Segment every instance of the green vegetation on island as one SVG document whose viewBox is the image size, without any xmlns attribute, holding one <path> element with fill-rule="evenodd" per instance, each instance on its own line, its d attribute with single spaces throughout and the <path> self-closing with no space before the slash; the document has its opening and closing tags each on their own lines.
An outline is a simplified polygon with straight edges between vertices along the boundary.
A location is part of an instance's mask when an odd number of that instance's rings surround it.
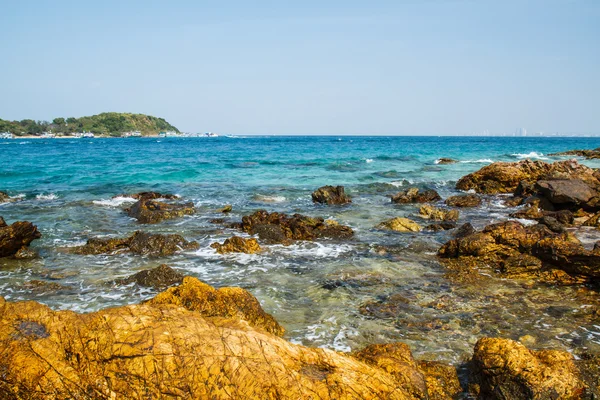
<svg viewBox="0 0 600 400">
<path fill-rule="evenodd" d="M 151 135 L 155 135 L 160 132 L 169 131 L 180 132 L 177 128 L 168 123 L 165 119 L 142 114 L 108 112 L 96 115 L 77 118 L 55 118 L 52 122 L 27 119 L 20 121 L 8 121 L 0 119 L 0 132 L 9 132 L 16 136 L 31 135 L 40 135 L 46 132 L 51 132 L 58 135 L 70 135 L 81 132 L 90 132 L 98 135 L 119 136 L 123 133 L 138 131 L 144 136 Z"/>
</svg>

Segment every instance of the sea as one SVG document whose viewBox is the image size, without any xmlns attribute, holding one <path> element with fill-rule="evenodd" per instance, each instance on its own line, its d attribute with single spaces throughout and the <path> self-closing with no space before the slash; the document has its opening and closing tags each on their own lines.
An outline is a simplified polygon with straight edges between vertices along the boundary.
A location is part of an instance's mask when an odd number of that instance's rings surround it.
<svg viewBox="0 0 600 400">
<path fill-rule="evenodd" d="M 390 195 L 413 186 L 436 189 L 443 198 L 460 193 L 454 188 L 457 179 L 495 161 L 540 160 L 550 162 L 569 158 L 548 156 L 557 151 L 600 148 L 600 138 L 522 137 L 239 136 L 210 138 L 24 139 L 0 140 L 0 189 L 18 200 L 0 205 L 0 215 L 9 223 L 25 219 L 37 225 L 43 236 L 31 245 L 41 256 L 33 260 L 0 259 L 0 296 L 12 301 L 35 300 L 55 309 L 85 312 L 139 302 L 154 296 L 157 291 L 132 285 L 116 285 L 113 280 L 163 264 L 217 287 L 236 286 L 249 290 L 286 329 L 285 338 L 295 343 L 347 352 L 375 343 L 405 342 L 418 358 L 457 363 L 467 360 L 478 337 L 496 336 L 527 340 L 531 348 L 564 348 L 576 355 L 583 351 L 600 351 L 600 322 L 589 316 L 598 308 L 597 295 L 581 285 L 561 287 L 504 279 L 490 270 L 481 270 L 481 282 L 459 283 L 448 280 L 435 252 L 451 238 L 452 232 L 395 233 L 376 229 L 377 223 L 400 215 L 427 225 L 418 215 L 418 206 L 391 204 Z M 210 221 L 218 217 L 232 223 L 259 209 L 329 218 L 354 228 L 355 238 L 344 241 L 297 242 L 291 245 L 264 245 L 263 253 L 218 255 L 210 245 L 242 232 Z M 158 259 L 128 254 L 83 256 L 70 253 L 69 248 L 83 244 L 91 237 L 125 237 L 137 230 L 159 233 L 177 233 L 200 244 L 200 249 Z M 135 201 L 126 195 L 143 191 L 174 193 L 197 206 L 197 214 L 152 225 L 141 225 L 122 210 Z M 502 196 L 485 196 L 481 208 L 460 210 L 460 224 L 470 221 L 478 230 L 491 223 L 506 220 L 515 209 L 505 206 Z M 322 185 L 344 185 L 354 202 L 344 206 L 314 205 L 310 193 Z M 62 284 L 63 290 L 44 292 L 32 290 L 23 284 L 34 279 Z M 575 233 L 591 248 L 600 235 L 592 228 Z M 377 304 L 391 304 L 385 312 L 368 312 Z M 224 216 L 217 209 L 231 203 L 233 212 Z M 598 169 L 600 161 L 578 159 L 582 163 Z M 437 163 L 442 156 L 459 162 L 447 165 Z"/>
</svg>

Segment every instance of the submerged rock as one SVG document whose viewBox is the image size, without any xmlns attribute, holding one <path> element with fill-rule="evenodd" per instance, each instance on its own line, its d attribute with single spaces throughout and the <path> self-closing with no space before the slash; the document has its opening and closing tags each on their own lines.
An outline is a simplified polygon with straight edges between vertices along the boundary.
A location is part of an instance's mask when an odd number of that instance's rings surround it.
<svg viewBox="0 0 600 400">
<path fill-rule="evenodd" d="M 132 194 L 120 194 L 112 197 L 114 198 L 121 197 L 128 197 L 139 200 L 166 199 L 170 199 L 170 200 L 179 198 L 179 196 L 173 194 L 154 192 L 143 192 Z"/>
<path fill-rule="evenodd" d="M 231 252 L 252 254 L 260 252 L 262 250 L 259 245 L 256 239 L 252 238 L 247 239 L 237 236 L 233 236 L 233 237 L 226 239 L 223 244 L 217 243 L 211 244 L 211 247 L 216 249 L 219 254 L 233 253 Z"/>
<path fill-rule="evenodd" d="M 345 194 L 344 186 L 332 186 L 328 185 L 319 188 L 312 193 L 312 202 L 317 203 L 332 205 L 340 205 L 350 203 L 352 202 L 351 198 Z"/>
<path fill-rule="evenodd" d="M 417 223 L 407 218 L 397 217 L 383 222 L 379 224 L 376 228 L 380 229 L 391 230 L 399 232 L 417 232 L 421 231 L 421 226 Z"/>
<path fill-rule="evenodd" d="M 137 219 L 141 223 L 152 224 L 160 222 L 166 219 L 180 218 L 186 215 L 193 215 L 196 211 L 193 202 L 175 204 L 177 203 L 166 203 L 152 200 L 142 197 L 140 200 L 125 210 L 129 216 Z"/>
<path fill-rule="evenodd" d="M 540 161 L 524 160 L 516 163 L 504 162 L 496 162 L 482 168 L 480 170 L 462 177 L 456 184 L 457 189 L 466 191 L 471 190 L 481 193 L 491 194 L 504 193 L 512 193 L 521 182 L 532 184 L 540 180 L 571 179 L 578 179 L 594 187 L 600 184 L 598 172 L 573 160 L 561 161 L 550 164 Z"/>
<path fill-rule="evenodd" d="M 163 289 L 167 287 L 183 281 L 184 276 L 165 264 L 161 264 L 160 266 L 149 270 L 144 270 L 134 274 L 126 278 L 114 280 L 116 284 L 125 285 L 133 283 L 146 287 L 151 287 L 155 289 Z"/>
<path fill-rule="evenodd" d="M 443 157 L 436 160 L 436 164 L 444 165 L 457 163 L 459 161 L 449 158 L 445 158 Z"/>
<path fill-rule="evenodd" d="M 459 213 L 458 210 L 446 210 L 427 205 L 422 205 L 419 210 L 419 213 L 422 217 L 434 220 L 445 221 L 457 221 L 459 217 Z"/>
<path fill-rule="evenodd" d="M 350 227 L 327 221 L 322 218 L 315 218 L 297 214 L 289 216 L 283 213 L 272 212 L 271 214 L 264 210 L 260 210 L 252 214 L 243 217 L 240 227 L 243 231 L 252 235 L 258 235 L 260 239 L 270 243 L 285 243 L 291 240 L 313 240 L 322 238 L 337 239 L 347 239 L 353 236 L 354 232 Z"/>
<path fill-rule="evenodd" d="M 489 225 L 479 232 L 451 240 L 440 248 L 438 255 L 444 259 L 450 259 L 451 267 L 466 268 L 472 265 L 489 265 L 504 273 L 518 277 L 532 277 L 545 281 L 554 281 L 558 283 L 573 283 L 581 281 L 577 277 L 593 281 L 600 278 L 600 254 L 585 249 L 581 243 L 575 237 L 568 233 L 554 233 L 546 225 L 540 224 L 527 227 L 516 221 L 508 221 L 500 223 Z M 558 274 L 555 270 L 562 270 Z"/>
<path fill-rule="evenodd" d="M 424 230 L 431 231 L 435 231 L 433 232 L 449 230 L 456 228 L 456 223 L 452 222 L 442 222 L 438 223 L 432 224 L 426 226 Z"/>
<path fill-rule="evenodd" d="M 217 210 L 217 212 L 224 213 L 228 213 L 232 211 L 232 205 L 228 204 L 223 207 Z"/>
<path fill-rule="evenodd" d="M 537 399 L 580 399 L 585 391 L 585 384 L 580 378 L 573 356 L 568 352 L 556 350 L 531 351 L 523 345 L 510 339 L 490 338 L 482 338 L 476 343 L 472 360 L 472 386 L 480 399 L 502 400 Z"/>
<path fill-rule="evenodd" d="M 435 202 L 441 200 L 441 198 L 438 193 L 434 190 L 426 190 L 421 192 L 418 188 L 414 187 L 400 192 L 396 194 L 391 197 L 391 201 L 398 204 L 417 203 Z"/>
<path fill-rule="evenodd" d="M 29 252 L 27 248 L 33 240 L 40 238 L 42 236 L 35 225 L 30 222 L 24 221 L 19 221 L 9 225 L 0 217 L 0 258 L 5 257 L 12 257 L 22 255 Z"/>
<path fill-rule="evenodd" d="M 180 250 L 194 250 L 199 248 L 198 242 L 193 241 L 189 242 L 180 235 L 174 234 L 165 235 L 159 234 L 153 234 L 137 231 L 132 236 L 125 238 L 109 238 L 105 239 L 95 238 L 89 239 L 85 245 L 73 248 L 72 251 L 78 254 L 86 255 L 109 254 L 115 254 L 120 252 L 129 251 L 138 254 L 158 257 L 171 255 Z"/>
<path fill-rule="evenodd" d="M 22 284 L 22 288 L 36 294 L 41 294 L 50 292 L 54 292 L 64 290 L 69 290 L 70 288 L 66 286 L 61 285 L 55 282 L 50 282 L 38 280 L 33 280 L 27 281 Z"/>
<path fill-rule="evenodd" d="M 464 195 L 460 195 L 452 196 L 446 199 L 445 203 L 449 206 L 458 207 L 476 207 L 481 205 L 481 198 L 474 194 L 466 194 Z"/>
</svg>

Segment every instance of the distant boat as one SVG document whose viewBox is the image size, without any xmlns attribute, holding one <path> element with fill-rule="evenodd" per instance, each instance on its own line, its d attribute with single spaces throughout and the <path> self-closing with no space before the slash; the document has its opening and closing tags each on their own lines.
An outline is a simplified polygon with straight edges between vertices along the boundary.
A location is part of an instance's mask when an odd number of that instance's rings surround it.
<svg viewBox="0 0 600 400">
<path fill-rule="evenodd" d="M 0 139 L 13 139 L 14 137 L 12 133 L 8 132 L 3 132 L 1 133 L 0 134 Z"/>
<path fill-rule="evenodd" d="M 218 137 L 218 135 L 212 132 L 207 132 L 203 135 L 206 137 Z"/>
<path fill-rule="evenodd" d="M 43 134 L 39 137 L 47 139 L 50 138 L 55 138 L 56 136 L 57 135 L 47 132 L 43 132 Z"/>
<path fill-rule="evenodd" d="M 142 135 L 140 131 L 131 131 L 129 132 L 124 132 L 122 135 L 122 137 L 141 137 Z"/>
</svg>

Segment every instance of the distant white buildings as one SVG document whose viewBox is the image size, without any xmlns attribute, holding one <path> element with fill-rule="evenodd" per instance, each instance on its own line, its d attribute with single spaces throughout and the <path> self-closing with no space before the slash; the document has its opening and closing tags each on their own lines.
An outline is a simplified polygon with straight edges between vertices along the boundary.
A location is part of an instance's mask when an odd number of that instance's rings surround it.
<svg viewBox="0 0 600 400">
<path fill-rule="evenodd" d="M 515 133 L 515 136 L 526 137 L 527 135 L 527 130 L 524 128 L 518 128 Z"/>
</svg>

